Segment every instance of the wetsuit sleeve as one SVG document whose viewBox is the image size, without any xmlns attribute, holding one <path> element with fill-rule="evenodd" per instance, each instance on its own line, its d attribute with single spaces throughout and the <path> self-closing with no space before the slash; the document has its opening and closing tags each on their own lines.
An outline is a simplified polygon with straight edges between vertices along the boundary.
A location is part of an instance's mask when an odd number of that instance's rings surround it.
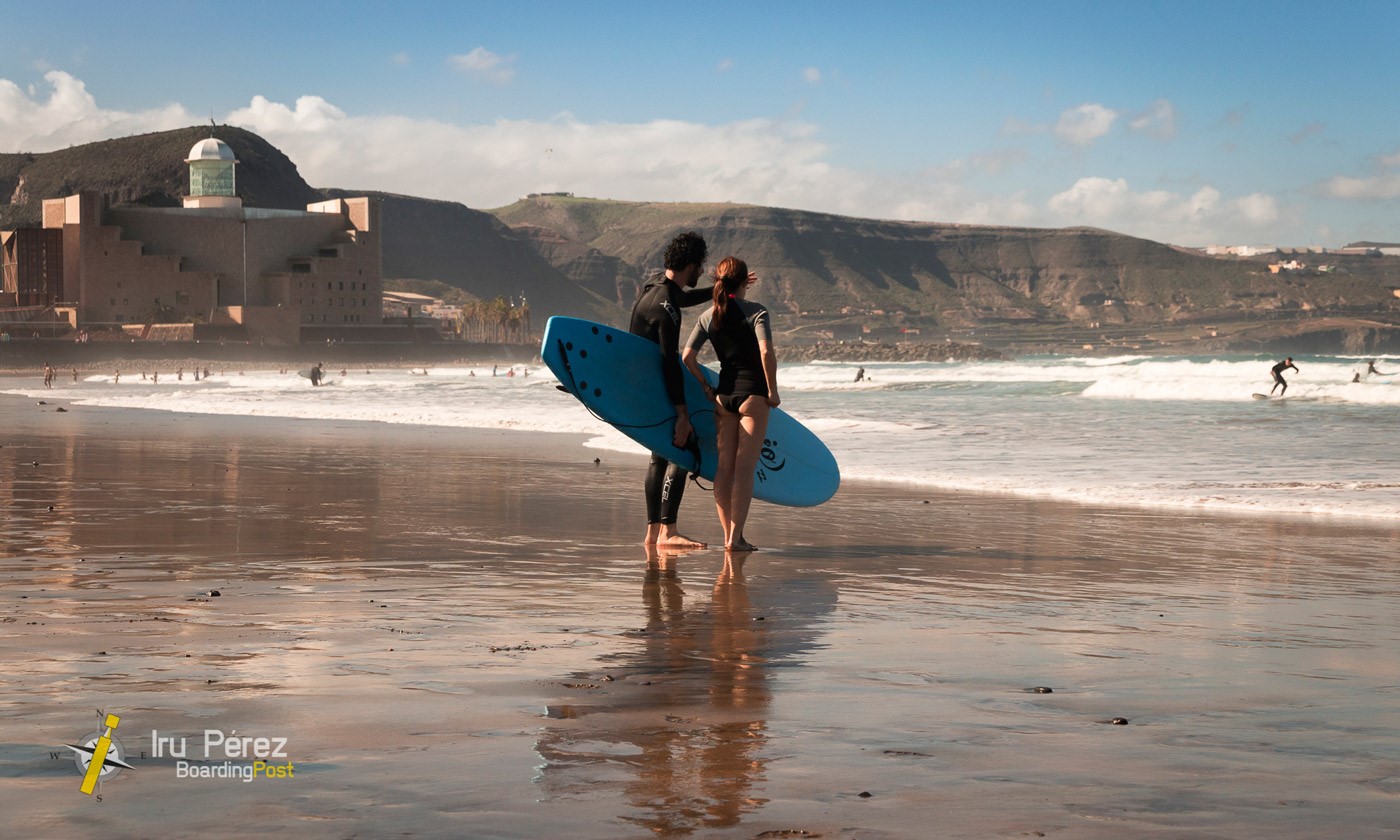
<svg viewBox="0 0 1400 840">
<path fill-rule="evenodd" d="M 685 406 L 683 375 L 678 353 L 679 325 L 671 318 L 663 317 L 659 319 L 659 344 L 662 357 L 662 373 L 668 396 L 673 406 Z"/>
<path fill-rule="evenodd" d="M 679 305 L 684 308 L 696 306 L 713 300 L 713 285 L 705 287 L 678 291 L 675 296 Z"/>
<path fill-rule="evenodd" d="M 705 318 L 701 317 L 695 325 L 686 344 L 685 349 L 698 351 L 705 343 L 709 338 L 708 332 L 705 327 Z"/>
<path fill-rule="evenodd" d="M 765 307 L 759 306 L 753 318 L 753 328 L 758 341 L 772 343 L 772 337 L 769 314 Z"/>
</svg>

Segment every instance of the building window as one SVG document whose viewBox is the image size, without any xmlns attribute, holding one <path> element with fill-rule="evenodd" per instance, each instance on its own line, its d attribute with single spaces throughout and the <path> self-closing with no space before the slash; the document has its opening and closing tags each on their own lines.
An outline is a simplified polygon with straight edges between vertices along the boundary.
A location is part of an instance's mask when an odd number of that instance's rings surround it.
<svg viewBox="0 0 1400 840">
<path fill-rule="evenodd" d="M 116 298 L 111 298 L 110 301 L 110 305 L 115 306 L 116 304 Z"/>
<path fill-rule="evenodd" d="M 339 290 L 343 291 L 344 289 L 344 283 L 342 280 L 339 284 Z"/>
</svg>

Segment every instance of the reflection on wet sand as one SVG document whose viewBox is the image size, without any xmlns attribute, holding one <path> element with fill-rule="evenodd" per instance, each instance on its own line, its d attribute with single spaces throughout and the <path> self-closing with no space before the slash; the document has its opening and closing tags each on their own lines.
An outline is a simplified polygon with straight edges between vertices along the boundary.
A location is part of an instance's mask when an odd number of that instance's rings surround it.
<svg viewBox="0 0 1400 840">
<path fill-rule="evenodd" d="M 768 671 L 782 654 L 775 648 L 765 616 L 755 615 L 744 570 L 747 554 L 728 554 L 707 593 L 688 599 L 679 571 L 682 558 L 648 549 L 642 586 L 645 627 L 635 632 L 639 647 L 600 660 L 603 676 L 575 674 L 565 685 L 600 685 L 588 706 L 563 705 L 549 707 L 554 721 L 536 748 L 545 761 L 542 784 L 555 796 L 575 796 L 606 778 L 619 784 L 630 811 L 619 818 L 664 837 L 733 826 L 767 802 L 757 791 L 765 777 L 768 727 L 765 719 L 771 699 Z M 710 565 L 713 555 L 693 559 L 696 566 Z"/>
</svg>

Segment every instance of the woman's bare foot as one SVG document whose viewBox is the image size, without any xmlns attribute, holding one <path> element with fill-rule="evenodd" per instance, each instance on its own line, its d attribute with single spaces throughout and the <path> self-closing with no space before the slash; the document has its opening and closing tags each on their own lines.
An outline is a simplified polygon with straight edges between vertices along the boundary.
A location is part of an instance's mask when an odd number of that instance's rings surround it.
<svg viewBox="0 0 1400 840">
<path fill-rule="evenodd" d="M 744 552 L 750 552 L 758 550 L 756 546 L 750 543 L 741 536 L 737 541 L 732 544 L 726 544 L 725 551 Z"/>
</svg>

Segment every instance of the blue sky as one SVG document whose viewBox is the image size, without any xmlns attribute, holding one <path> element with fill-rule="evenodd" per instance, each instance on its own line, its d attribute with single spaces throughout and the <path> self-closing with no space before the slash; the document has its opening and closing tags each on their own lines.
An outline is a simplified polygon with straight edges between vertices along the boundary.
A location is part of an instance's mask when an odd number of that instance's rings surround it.
<svg viewBox="0 0 1400 840">
<path fill-rule="evenodd" d="M 422 195 L 490 209 L 528 192 L 555 190 L 625 200 L 732 201 L 880 218 L 1053 227 L 1092 225 L 1179 244 L 1339 245 L 1358 239 L 1400 241 L 1400 63 L 1394 59 L 1400 3 L 1206 3 L 871 3 L 534 3 L 75 3 L 0 3 L 11 36 L 0 54 L 0 151 L 44 151 L 82 142 L 218 119 L 255 130 L 288 153 L 311 184 Z"/>
</svg>

